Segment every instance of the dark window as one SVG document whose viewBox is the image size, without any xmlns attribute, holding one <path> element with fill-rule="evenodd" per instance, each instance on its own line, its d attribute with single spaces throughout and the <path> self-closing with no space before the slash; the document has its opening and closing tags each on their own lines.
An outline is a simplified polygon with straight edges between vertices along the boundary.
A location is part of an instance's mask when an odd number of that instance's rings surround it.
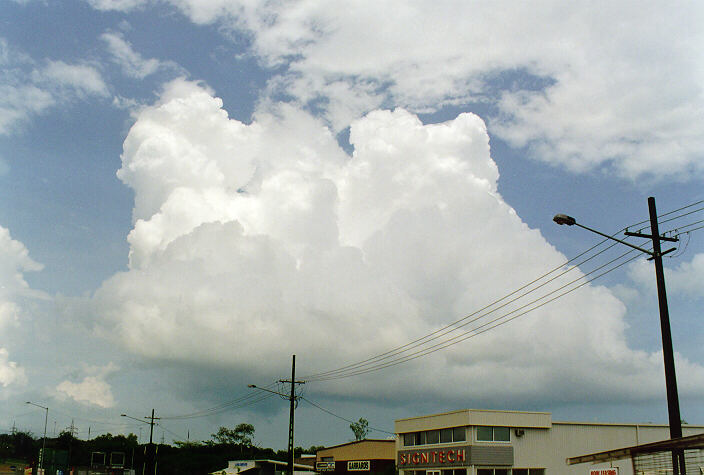
<svg viewBox="0 0 704 475">
<path fill-rule="evenodd" d="M 493 429 L 492 427 L 484 426 L 481 426 L 477 427 L 477 440 L 480 441 L 493 441 Z"/>
<path fill-rule="evenodd" d="M 465 469 L 455 469 L 453 475 L 467 475 L 467 470 Z"/>
<path fill-rule="evenodd" d="M 426 443 L 426 432 L 420 432 L 416 433 L 416 445 L 425 445 Z"/>
<path fill-rule="evenodd" d="M 477 441 L 491 441 L 506 442 L 510 442 L 510 428 L 506 427 L 499 427 L 481 426 L 477 426 Z"/>
<path fill-rule="evenodd" d="M 457 427 L 453 428 L 453 440 L 454 442 L 465 441 L 466 439 L 466 432 L 464 427 Z"/>
<path fill-rule="evenodd" d="M 510 429 L 507 427 L 495 427 L 493 428 L 494 436 L 494 441 L 498 441 L 509 442 L 510 440 Z"/>
<path fill-rule="evenodd" d="M 426 432 L 426 443 L 429 444 L 435 444 L 439 443 L 440 434 L 440 430 L 432 430 Z"/>
<path fill-rule="evenodd" d="M 415 433 L 408 433 L 404 434 L 404 446 L 411 446 L 415 445 Z"/>
<path fill-rule="evenodd" d="M 447 443 L 452 442 L 452 429 L 442 429 L 440 432 L 440 442 L 443 443 Z"/>
<path fill-rule="evenodd" d="M 545 469 L 543 468 L 533 468 L 529 470 L 529 475 L 545 475 Z"/>
<path fill-rule="evenodd" d="M 493 475 L 493 469 L 477 469 L 477 475 Z"/>
<path fill-rule="evenodd" d="M 494 475 L 509 475 L 509 470 L 507 469 L 494 469 Z"/>
<path fill-rule="evenodd" d="M 512 472 L 512 475 L 529 475 L 528 471 L 529 470 L 524 468 L 518 469 L 518 468 L 514 468 Z"/>
</svg>

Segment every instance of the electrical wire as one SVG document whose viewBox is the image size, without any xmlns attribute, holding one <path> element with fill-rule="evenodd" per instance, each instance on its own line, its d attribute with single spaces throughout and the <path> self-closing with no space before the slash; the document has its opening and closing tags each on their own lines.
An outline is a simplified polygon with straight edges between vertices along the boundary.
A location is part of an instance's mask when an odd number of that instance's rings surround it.
<svg viewBox="0 0 704 475">
<path fill-rule="evenodd" d="M 511 318 L 505 318 L 515 312 L 547 297 L 556 291 L 553 291 L 529 303 L 465 333 L 450 338 L 432 346 L 404 356 L 397 356 L 407 353 L 409 349 L 417 348 L 442 337 L 482 318 L 492 312 L 507 305 L 502 305 L 484 314 L 469 320 L 473 316 L 482 311 L 487 309 L 539 281 L 565 265 L 563 264 L 515 291 L 473 313 L 434 332 L 417 339 L 405 345 L 356 363 L 325 372 L 311 375 L 303 378 L 309 381 L 321 381 L 352 376 L 382 369 L 426 355 L 455 344 L 512 320 L 555 300 L 555 298 L 534 307 Z M 575 290 L 592 281 L 639 257 L 639 255 L 606 271 L 578 286 L 561 294 L 557 298 Z M 704 210 L 704 207 L 695 210 L 680 214 L 663 221 L 668 222 L 685 217 L 697 212 Z M 704 202 L 700 201 L 663 214 L 670 215 Z M 509 301 L 510 303 L 544 286 L 545 283 Z M 606 239 L 578 256 L 579 257 L 594 249 L 606 241 Z M 573 266 L 575 267 L 594 258 L 605 250 Z M 702 222 L 696 221 L 680 227 L 684 228 Z M 548 283 L 558 278 L 554 276 Z M 605 266 L 600 266 L 596 270 L 601 269 Z M 572 258 L 568 262 L 572 261 L 577 258 Z M 473 334 L 466 337 L 469 332 Z M 506 321 L 499 322 L 502 318 Z M 704 228 L 703 226 L 694 229 Z"/>
<path fill-rule="evenodd" d="M 531 290 L 527 291 L 512 299 L 509 298 L 539 282 L 546 277 L 563 268 L 569 263 L 585 255 L 609 240 L 605 239 L 599 243 L 564 263 L 556 267 L 539 277 L 508 294 L 498 299 L 470 314 L 431 333 L 410 342 L 404 345 L 362 361 L 326 372 L 302 377 L 306 380 L 312 380 L 323 376 L 329 373 L 350 369 L 380 360 L 384 360 L 442 337 L 477 320 L 518 300 L 526 295 L 539 289 L 572 270 L 614 247 L 617 243 L 612 243 L 605 249 L 593 256 L 575 264 L 556 276 L 544 282 Z M 510 299 L 500 306 L 495 306 L 506 299 Z"/>
<path fill-rule="evenodd" d="M 160 417 L 161 420 L 180 420 L 205 417 L 236 409 L 239 409 L 259 403 L 274 396 L 274 394 L 266 392 L 254 392 L 231 401 L 204 410 L 182 415 L 168 416 Z"/>
<path fill-rule="evenodd" d="M 174 440 L 185 440 L 186 438 L 174 432 L 169 429 L 162 423 L 155 423 L 155 425 L 159 427 L 173 436 L 177 437 L 178 438 Z"/>
<path fill-rule="evenodd" d="M 558 299 L 580 288 L 594 280 L 640 257 L 639 254 L 627 260 L 616 265 L 593 278 L 586 280 L 580 284 L 557 295 L 541 303 L 536 303 L 548 296 L 543 296 L 519 308 L 495 318 L 463 333 L 429 347 L 417 351 L 400 357 L 396 359 L 353 371 L 349 371 L 318 378 L 311 379 L 311 381 L 325 381 L 350 377 L 373 372 L 423 357 L 459 343 L 509 322 Z M 561 287 L 562 289 L 582 279 L 581 277 Z M 629 250 L 617 259 L 634 252 Z M 509 318 L 515 311 L 526 309 Z"/>
<path fill-rule="evenodd" d="M 454 345 L 516 319 L 566 295 L 638 258 L 638 255 L 614 266 L 590 279 L 583 280 L 588 276 L 616 262 L 634 251 L 629 251 L 585 274 L 513 310 L 473 328 L 411 353 L 408 351 L 428 344 L 480 320 L 485 317 L 534 292 L 613 248 L 616 244 L 612 243 L 604 249 L 576 263 L 549 279 L 531 288 L 551 275 L 603 245 L 609 239 L 605 239 L 590 248 L 508 294 L 470 314 L 433 332 L 404 345 L 359 362 L 328 371 L 303 377 L 307 381 L 321 381 L 344 378 L 372 372 L 419 358 Z M 160 419 L 177 420 L 204 417 L 230 410 L 256 404 L 273 396 L 273 393 L 260 393 L 259 397 L 247 395 L 211 408 L 184 415 L 163 417 Z M 704 207 L 660 221 L 664 224 L 704 210 Z M 659 218 L 668 216 L 703 203 L 702 200 L 660 215 Z M 347 420 L 326 410 L 301 395 L 297 397 L 339 418 Z M 611 236 L 612 237 L 634 226 L 650 222 L 646 220 L 626 227 Z M 552 295 L 580 281 L 585 281 L 548 299 Z M 684 228 L 704 221 L 703 220 L 675 228 L 680 231 Z M 265 388 L 269 389 L 280 382 L 275 382 Z M 702 228 L 703 226 L 686 231 L 691 232 Z"/>
<path fill-rule="evenodd" d="M 352 424 L 356 423 L 358 421 L 353 421 L 338 415 L 329 410 L 324 408 L 307 398 L 301 397 L 301 399 L 322 411 L 337 418 Z M 376 428 L 368 425 L 368 429 L 396 436 L 395 432 L 390 432 L 385 430 Z"/>
</svg>

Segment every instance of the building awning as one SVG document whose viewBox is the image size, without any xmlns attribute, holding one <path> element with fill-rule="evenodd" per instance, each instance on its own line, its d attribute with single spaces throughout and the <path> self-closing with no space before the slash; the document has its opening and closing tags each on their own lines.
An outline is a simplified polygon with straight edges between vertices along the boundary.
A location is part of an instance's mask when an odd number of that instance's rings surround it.
<svg viewBox="0 0 704 475">
<path fill-rule="evenodd" d="M 565 461 L 569 465 L 592 462 L 595 463 L 606 462 L 625 459 L 644 454 L 662 452 L 668 452 L 677 449 L 685 450 L 688 449 L 704 449 L 704 434 L 699 434 L 690 436 L 645 444 L 574 457 L 569 458 Z"/>
</svg>

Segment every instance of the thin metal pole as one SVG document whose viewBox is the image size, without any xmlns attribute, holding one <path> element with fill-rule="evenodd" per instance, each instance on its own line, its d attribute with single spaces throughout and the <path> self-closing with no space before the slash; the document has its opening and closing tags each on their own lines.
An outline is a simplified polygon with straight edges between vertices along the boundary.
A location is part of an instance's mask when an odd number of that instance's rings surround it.
<svg viewBox="0 0 704 475">
<path fill-rule="evenodd" d="M 291 391 L 290 389 L 290 414 L 289 429 L 288 452 L 288 469 L 289 475 L 293 475 L 294 469 L 294 424 L 295 402 L 295 386 L 296 382 L 295 377 L 295 355 L 293 355 L 292 360 Z"/>
<path fill-rule="evenodd" d="M 45 421 L 44 432 L 43 441 L 42 454 L 40 462 L 40 468 L 44 469 L 44 462 L 46 455 L 46 436 L 48 417 L 48 407 L 46 407 L 45 410 Z"/>
<path fill-rule="evenodd" d="M 155 454 L 153 443 L 152 441 L 153 439 L 154 415 L 154 409 L 152 409 L 151 415 L 150 428 L 149 451 L 149 462 L 150 466 L 149 467 L 150 473 L 156 473 Z"/>
<path fill-rule="evenodd" d="M 651 234 L 653 245 L 653 259 L 655 267 L 659 306 L 661 332 L 665 373 L 669 420 L 670 432 L 671 439 L 682 437 L 681 420 L 672 339 L 662 258 L 660 238 L 655 201 L 654 197 L 649 197 L 648 202 L 651 227 Z M 683 450 L 673 451 L 673 471 L 674 475 L 686 474 Z"/>
</svg>

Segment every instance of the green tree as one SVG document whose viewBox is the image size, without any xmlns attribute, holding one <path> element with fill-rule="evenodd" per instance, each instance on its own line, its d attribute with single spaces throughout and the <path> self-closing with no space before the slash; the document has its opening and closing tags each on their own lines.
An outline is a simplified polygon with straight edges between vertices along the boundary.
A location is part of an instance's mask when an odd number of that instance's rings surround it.
<svg viewBox="0 0 704 475">
<path fill-rule="evenodd" d="M 217 433 L 211 434 L 216 443 L 228 445 L 235 445 L 247 447 L 252 447 L 252 437 L 255 430 L 253 424 L 243 423 L 237 425 L 234 429 L 229 429 L 225 427 L 220 427 Z"/>
<path fill-rule="evenodd" d="M 368 422 L 365 418 L 361 418 L 356 422 L 350 424 L 350 428 L 353 432 L 357 441 L 364 440 L 367 436 L 369 432 Z"/>
</svg>

